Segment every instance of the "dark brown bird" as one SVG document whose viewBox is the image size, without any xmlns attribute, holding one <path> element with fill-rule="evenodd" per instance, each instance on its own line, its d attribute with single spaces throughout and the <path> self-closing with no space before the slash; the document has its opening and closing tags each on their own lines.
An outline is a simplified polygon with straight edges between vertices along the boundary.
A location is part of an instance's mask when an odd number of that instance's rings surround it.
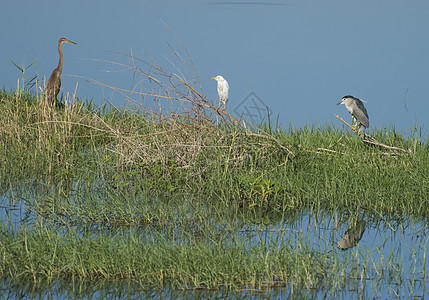
<svg viewBox="0 0 429 300">
<path fill-rule="evenodd" d="M 61 75 L 63 67 L 63 55 L 61 47 L 62 43 L 66 43 L 75 44 L 77 43 L 70 41 L 65 38 L 60 38 L 58 42 L 59 61 L 56 69 L 54 69 L 49 79 L 47 84 L 46 91 L 47 98 L 50 103 L 55 103 L 55 101 L 60 90 L 61 84 Z"/>
</svg>

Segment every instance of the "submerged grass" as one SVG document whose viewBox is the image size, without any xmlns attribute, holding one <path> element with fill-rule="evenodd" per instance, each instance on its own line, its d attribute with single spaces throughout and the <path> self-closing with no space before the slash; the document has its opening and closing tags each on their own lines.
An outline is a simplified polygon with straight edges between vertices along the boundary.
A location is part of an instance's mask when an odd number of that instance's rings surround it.
<svg viewBox="0 0 429 300">
<path fill-rule="evenodd" d="M 293 222 L 299 212 L 319 210 L 344 214 L 345 218 L 363 213 L 371 219 L 389 221 L 412 215 L 428 225 L 429 207 L 429 144 L 419 139 L 401 136 L 393 130 L 373 131 L 373 137 L 387 147 L 366 143 L 356 135 L 328 126 L 280 129 L 263 124 L 255 127 L 216 109 L 192 84 L 180 77 L 168 73 L 158 66 L 151 66 L 168 81 L 152 80 L 165 91 L 165 95 L 149 93 L 143 95 L 181 102 L 174 110 L 157 112 L 141 105 L 135 110 L 119 110 L 114 107 L 95 108 L 92 104 L 67 103 L 63 110 L 48 105 L 41 94 L 0 91 L 0 192 L 9 199 L 8 205 L 24 203 L 30 214 L 31 224 L 17 226 L 3 220 L 0 230 L 0 274 L 4 277 L 20 278 L 29 277 L 36 283 L 42 279 L 67 278 L 82 278 L 136 281 L 160 288 L 167 283 L 179 289 L 197 288 L 220 289 L 260 288 L 291 284 L 297 287 L 313 288 L 332 279 L 329 285 L 335 288 L 345 287 L 347 278 L 364 278 L 369 270 L 341 265 L 341 257 L 332 245 L 328 252 L 313 250 L 308 241 L 295 239 L 293 245 L 287 231 L 272 241 L 263 234 L 272 224 Z"/>
<path fill-rule="evenodd" d="M 266 286 L 274 284 L 274 277 L 277 284 L 285 284 L 291 281 L 309 280 L 314 282 L 325 273 L 323 265 L 326 258 L 305 249 L 292 249 L 283 244 L 267 252 L 264 245 L 246 247 L 242 241 L 237 240 L 226 245 L 221 243 L 208 244 L 200 242 L 189 244 L 173 243 L 169 240 L 164 242 L 161 236 L 154 241 L 143 235 L 134 235 L 131 229 L 126 236 L 105 236 L 99 235 L 92 238 L 75 233 L 63 234 L 42 228 L 30 232 L 26 230 L 8 231 L 3 227 L 1 232 L 2 248 L 2 260 L 3 272 L 15 278 L 34 278 L 35 283 L 40 278 L 54 279 L 58 276 L 69 278 L 76 277 L 83 278 L 117 280 L 129 280 L 145 282 L 158 287 L 168 284 L 180 289 L 204 288 L 215 289 L 222 287 L 237 289 L 244 286 Z M 304 273 L 307 278 L 294 278 L 295 274 Z M 311 264 L 303 263 L 302 256 L 311 261 Z"/>
</svg>

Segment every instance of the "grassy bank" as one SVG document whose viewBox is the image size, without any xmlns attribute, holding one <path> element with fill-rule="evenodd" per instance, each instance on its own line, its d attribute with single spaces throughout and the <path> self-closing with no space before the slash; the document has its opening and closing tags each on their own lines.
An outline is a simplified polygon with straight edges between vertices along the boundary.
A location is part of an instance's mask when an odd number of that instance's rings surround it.
<svg viewBox="0 0 429 300">
<path fill-rule="evenodd" d="M 429 208 L 429 146 L 427 142 L 401 136 L 393 130 L 374 131 L 373 138 L 387 147 L 366 143 L 352 132 L 345 132 L 329 126 L 279 129 L 264 125 L 257 127 L 246 126 L 225 112 L 218 112 L 203 101 L 179 114 L 161 115 L 139 110 L 118 110 L 112 107 L 99 108 L 78 103 L 59 109 L 49 105 L 37 94 L 4 92 L 0 92 L 0 189 L 11 205 L 24 203 L 30 214 L 32 222 L 17 226 L 3 220 L 0 232 L 0 274 L 14 278 L 28 277 L 37 282 L 42 278 L 102 278 L 112 280 L 132 280 L 159 287 L 167 283 L 179 288 L 226 288 L 259 287 L 290 283 L 309 288 L 330 277 L 333 286 L 343 286 L 345 277 L 360 277 L 363 269 L 341 264 L 341 255 L 312 250 L 307 240 L 290 240 L 287 233 L 260 243 L 254 240 L 263 240 L 264 230 L 273 224 L 293 222 L 300 211 L 341 212 L 346 217 L 363 213 L 371 219 L 399 219 L 409 215 L 428 224 Z M 260 231 L 242 234 L 247 225 Z"/>
<path fill-rule="evenodd" d="M 79 103 L 63 110 L 53 108 L 31 95 L 18 95 L 2 92 L 0 108 L 3 113 L 0 122 L 1 131 L 0 154 L 2 161 L 0 171 L 3 189 L 16 188 L 18 181 L 22 187 L 27 184 L 60 185 L 65 189 L 72 188 L 75 181 L 91 178 L 101 181 L 102 187 L 114 189 L 128 189 L 159 196 L 190 194 L 196 198 L 203 197 L 205 201 L 250 208 L 261 207 L 279 210 L 295 209 L 305 207 L 319 207 L 329 209 L 364 209 L 384 214 L 405 214 L 428 217 L 429 150 L 428 143 L 401 136 L 392 130 L 376 131 L 372 136 L 381 143 L 406 150 L 392 150 L 363 142 L 353 132 L 343 132 L 330 126 L 280 129 L 269 130 L 263 126 L 250 131 L 235 121 L 229 121 L 227 125 L 217 126 L 210 119 L 210 115 L 197 116 L 192 119 L 156 120 L 137 111 L 120 111 L 113 109 L 97 109 Z M 224 119 L 233 117 L 223 115 Z"/>
</svg>

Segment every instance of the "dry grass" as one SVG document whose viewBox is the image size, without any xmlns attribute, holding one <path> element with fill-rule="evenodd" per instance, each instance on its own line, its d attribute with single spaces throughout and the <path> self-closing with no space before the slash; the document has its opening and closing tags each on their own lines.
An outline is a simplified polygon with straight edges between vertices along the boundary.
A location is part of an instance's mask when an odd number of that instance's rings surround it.
<svg viewBox="0 0 429 300">
<path fill-rule="evenodd" d="M 199 76 L 191 59 L 185 49 L 187 56 L 187 61 L 179 55 L 177 51 L 171 50 L 178 61 L 170 62 L 173 70 L 166 68 L 155 62 L 154 58 L 148 56 L 147 61 L 130 54 L 114 53 L 126 59 L 128 63 L 114 62 L 106 62 L 133 72 L 136 83 L 134 89 L 125 89 L 92 80 L 90 82 L 111 89 L 127 99 L 135 110 L 133 114 L 143 115 L 148 123 L 146 129 L 125 133 L 112 128 L 110 133 L 115 135 L 118 142 L 113 150 L 122 157 L 124 162 L 129 163 L 144 162 L 149 165 L 156 162 L 166 165 L 176 165 L 186 170 L 205 159 L 205 165 L 220 158 L 227 161 L 230 166 L 236 167 L 241 165 L 252 158 L 251 152 L 268 148 L 271 153 L 273 148 L 286 153 L 288 159 L 294 155 L 288 146 L 281 143 L 272 135 L 243 120 L 234 117 L 224 110 L 218 108 L 204 95 Z M 205 170 L 202 164 L 200 171 Z"/>
</svg>

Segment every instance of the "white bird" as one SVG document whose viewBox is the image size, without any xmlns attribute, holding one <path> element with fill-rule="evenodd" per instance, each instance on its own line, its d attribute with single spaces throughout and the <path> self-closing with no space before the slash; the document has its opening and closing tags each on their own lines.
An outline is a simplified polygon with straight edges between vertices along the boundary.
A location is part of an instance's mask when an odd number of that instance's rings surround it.
<svg viewBox="0 0 429 300">
<path fill-rule="evenodd" d="M 221 106 L 222 103 L 224 111 L 226 109 L 226 105 L 228 101 L 229 90 L 229 86 L 228 82 L 221 76 L 219 75 L 211 78 L 214 79 L 217 81 L 217 89 L 219 97 L 219 99 L 218 110 Z"/>
</svg>

